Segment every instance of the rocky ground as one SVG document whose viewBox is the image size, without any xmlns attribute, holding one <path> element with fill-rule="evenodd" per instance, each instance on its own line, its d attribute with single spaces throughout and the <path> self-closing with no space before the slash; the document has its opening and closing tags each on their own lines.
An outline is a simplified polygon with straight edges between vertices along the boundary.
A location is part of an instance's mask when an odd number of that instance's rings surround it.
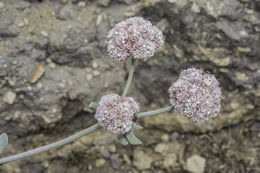
<svg viewBox="0 0 260 173">
<path fill-rule="evenodd" d="M 221 83 L 224 97 L 220 117 L 200 125 L 195 124 L 184 117 L 175 113 L 168 113 L 139 121 L 146 129 L 136 131 L 136 135 L 145 143 L 139 146 L 121 146 L 115 136 L 100 130 L 73 143 L 32 157 L 0 166 L 0 172 L 7 173 L 99 173 L 103 172 L 134 173 L 143 173 L 190 172 L 260 172 L 260 98 L 260 0 L 99 0 L 89 0 L 85 1 L 73 0 L 0 0 L 0 132 L 6 132 L 9 136 L 9 145 L 3 156 L 14 154 L 64 138 L 95 123 L 93 116 L 88 110 L 88 104 L 92 101 L 98 101 L 103 94 L 114 92 L 121 93 L 126 82 L 128 66 L 121 63 L 113 64 L 106 51 L 106 33 L 116 23 L 130 16 L 141 15 L 159 27 L 167 38 L 164 49 L 148 61 L 138 63 L 133 85 L 129 93 L 142 105 L 142 112 L 169 105 L 169 100 L 167 91 L 172 81 L 176 80 L 180 71 L 189 66 L 201 67 L 215 74 Z"/>
</svg>

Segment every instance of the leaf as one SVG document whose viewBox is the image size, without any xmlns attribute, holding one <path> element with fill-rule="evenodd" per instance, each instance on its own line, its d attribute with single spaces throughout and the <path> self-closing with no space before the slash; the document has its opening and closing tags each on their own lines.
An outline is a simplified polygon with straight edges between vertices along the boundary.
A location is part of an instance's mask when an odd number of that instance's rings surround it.
<svg viewBox="0 0 260 173">
<path fill-rule="evenodd" d="M 138 145 L 142 144 L 142 141 L 137 138 L 132 130 L 131 129 L 130 133 L 127 133 L 126 136 L 127 139 L 130 144 L 134 145 Z"/>
<path fill-rule="evenodd" d="M 125 136 L 121 136 L 120 138 L 119 136 L 119 142 L 123 145 L 128 145 L 129 144 L 126 137 Z"/>
<path fill-rule="evenodd" d="M 0 136 L 0 153 L 2 153 L 5 149 L 8 144 L 8 135 L 6 133 L 2 133 Z"/>
<path fill-rule="evenodd" d="M 143 127 L 135 122 L 133 122 L 132 128 L 137 129 L 143 129 Z"/>
<path fill-rule="evenodd" d="M 97 108 L 99 104 L 96 102 L 91 102 L 88 107 L 93 110 L 97 110 L 95 109 Z"/>
</svg>

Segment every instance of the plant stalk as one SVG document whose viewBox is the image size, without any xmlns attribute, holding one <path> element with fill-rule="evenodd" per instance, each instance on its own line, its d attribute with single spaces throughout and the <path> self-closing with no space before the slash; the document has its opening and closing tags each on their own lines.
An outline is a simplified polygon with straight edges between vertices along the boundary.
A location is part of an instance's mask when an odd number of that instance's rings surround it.
<svg viewBox="0 0 260 173">
<path fill-rule="evenodd" d="M 162 113 L 168 112 L 174 109 L 173 108 L 172 106 L 168 106 L 168 107 L 163 108 L 151 111 L 138 113 L 136 116 L 138 118 L 143 118 L 149 116 L 156 115 Z"/>
<path fill-rule="evenodd" d="M 61 140 L 44 146 L 34 149 L 18 154 L 8 157 L 7 157 L 0 159 L 0 165 L 5 163 L 9 162 L 23 158 L 40 153 L 41 152 L 51 149 L 67 144 L 80 138 L 86 135 L 91 133 L 100 128 L 99 124 L 95 124 L 67 138 Z"/>
<path fill-rule="evenodd" d="M 131 85 L 134 72 L 135 68 L 136 61 L 133 57 L 131 60 L 131 64 L 129 73 L 126 85 L 123 92 L 122 97 L 125 97 L 126 96 Z"/>
</svg>

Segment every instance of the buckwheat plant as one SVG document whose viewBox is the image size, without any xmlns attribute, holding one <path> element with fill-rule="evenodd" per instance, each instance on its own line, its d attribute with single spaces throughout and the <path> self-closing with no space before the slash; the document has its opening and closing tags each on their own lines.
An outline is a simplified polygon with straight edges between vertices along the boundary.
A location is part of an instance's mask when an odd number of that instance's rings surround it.
<svg viewBox="0 0 260 173">
<path fill-rule="evenodd" d="M 170 104 L 172 105 L 163 108 L 151 111 L 139 113 L 140 108 L 139 103 L 134 100 L 134 98 L 126 96 L 130 87 L 133 77 L 136 60 L 146 61 L 147 60 L 163 47 L 164 41 L 162 32 L 148 21 L 140 17 L 134 17 L 125 20 L 115 25 L 115 27 L 110 30 L 107 36 L 108 43 L 107 48 L 108 53 L 114 62 L 126 62 L 127 59 L 131 59 L 131 64 L 126 85 L 121 97 L 117 94 L 113 93 L 102 96 L 99 102 L 90 102 L 89 107 L 90 111 L 93 112 L 97 123 L 69 137 L 47 145 L 18 154 L 0 159 L 0 164 L 2 164 L 29 156 L 57 147 L 64 145 L 78 139 L 99 129 L 102 127 L 112 134 L 117 135 L 121 144 L 125 145 L 129 144 L 136 145 L 143 143 L 134 134 L 133 129 L 142 129 L 141 125 L 137 124 L 137 120 L 141 118 L 158 114 L 168 112 L 174 109 L 181 114 L 182 114 L 197 123 L 201 123 L 209 119 L 217 116 L 220 111 L 221 94 L 221 90 L 218 82 L 214 75 L 204 71 L 201 69 L 197 69 L 192 67 L 182 71 L 177 81 L 173 82 L 169 90 Z M 0 153 L 4 150 L 8 142 L 8 138 L 6 134 L 2 134 L 0 137 Z"/>
</svg>

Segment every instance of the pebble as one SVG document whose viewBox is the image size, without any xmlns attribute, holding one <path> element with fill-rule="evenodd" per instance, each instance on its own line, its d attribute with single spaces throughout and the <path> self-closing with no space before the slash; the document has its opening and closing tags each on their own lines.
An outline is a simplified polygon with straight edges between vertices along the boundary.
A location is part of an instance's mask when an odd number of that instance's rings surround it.
<svg viewBox="0 0 260 173">
<path fill-rule="evenodd" d="M 50 63 L 48 66 L 53 69 L 57 66 L 56 65 L 55 63 Z"/>
<path fill-rule="evenodd" d="M 193 155 L 193 156 L 187 159 L 187 170 L 193 173 L 202 173 L 204 172 L 206 160 L 202 157 L 198 155 Z"/>
<path fill-rule="evenodd" d="M 41 35 L 47 37 L 48 37 L 49 34 L 45 31 L 41 31 Z"/>
<path fill-rule="evenodd" d="M 95 70 L 94 72 L 93 70 L 93 76 L 97 76 L 100 75 L 100 72 Z"/>
<path fill-rule="evenodd" d="M 195 3 L 193 3 L 191 9 L 193 11 L 196 13 L 200 13 L 200 7 Z"/>
<path fill-rule="evenodd" d="M 82 1 L 81 0 L 78 4 L 79 7 L 85 7 L 86 6 L 86 2 Z"/>
<path fill-rule="evenodd" d="M 43 84 L 39 82 L 38 84 L 37 82 L 37 88 L 40 89 L 41 89 L 43 85 L 41 85 Z"/>
<path fill-rule="evenodd" d="M 92 65 L 93 68 L 96 69 L 98 68 L 98 64 L 95 62 L 93 62 Z"/>
<path fill-rule="evenodd" d="M 102 15 L 98 15 L 96 22 L 96 26 L 99 26 L 102 22 Z"/>
<path fill-rule="evenodd" d="M 87 75 L 87 80 L 90 80 L 94 77 L 90 74 Z"/>
<path fill-rule="evenodd" d="M 128 164 L 131 165 L 131 161 L 129 157 L 125 154 L 123 154 L 124 161 Z"/>
<path fill-rule="evenodd" d="M 172 166 L 173 167 L 177 160 L 177 158 L 176 154 L 172 153 L 172 154 L 167 155 L 164 160 L 163 163 L 163 164 L 165 168 L 170 168 Z"/>
<path fill-rule="evenodd" d="M 164 142 L 168 142 L 169 140 L 169 135 L 168 134 L 164 134 L 163 136 L 162 134 L 161 140 Z"/>
<path fill-rule="evenodd" d="M 29 80 L 30 83 L 36 83 L 43 75 L 45 71 L 42 65 L 40 64 L 38 64 L 35 70 L 32 74 Z"/>
<path fill-rule="evenodd" d="M 84 69 L 86 70 L 85 71 L 88 73 L 89 73 L 93 70 L 92 69 L 88 67 Z"/>
<path fill-rule="evenodd" d="M 16 79 L 8 79 L 8 83 L 12 86 L 15 86 L 16 84 Z"/>
<path fill-rule="evenodd" d="M 244 81 L 248 80 L 248 76 L 247 78 L 246 74 L 238 72 L 235 72 L 235 75 L 238 80 Z"/>
<path fill-rule="evenodd" d="M 116 152 L 116 146 L 114 145 L 109 145 L 109 147 L 108 148 L 110 152 Z"/>
<path fill-rule="evenodd" d="M 243 53 L 247 53 L 252 51 L 250 47 L 237 47 L 236 50 Z"/>
<path fill-rule="evenodd" d="M 139 170 L 142 170 L 150 168 L 153 160 L 151 159 L 153 158 L 144 153 L 144 151 L 140 150 L 134 150 L 134 159 L 133 163 L 135 167 L 136 166 Z"/>
<path fill-rule="evenodd" d="M 0 2 L 0 8 L 3 8 L 4 7 L 4 3 L 2 2 Z"/>
<path fill-rule="evenodd" d="M 158 144 L 155 146 L 155 152 L 160 153 L 166 152 L 165 151 L 167 147 L 166 144 L 162 143 Z"/>
<path fill-rule="evenodd" d="M 100 148 L 100 151 L 101 155 L 105 157 L 105 158 L 109 158 L 110 156 L 110 154 L 108 150 L 103 146 Z"/>
<path fill-rule="evenodd" d="M 116 169 L 120 168 L 121 162 L 120 164 L 120 159 L 116 156 L 112 156 L 111 159 L 111 163 L 113 168 Z"/>
<path fill-rule="evenodd" d="M 95 162 L 95 166 L 97 167 L 101 167 L 107 162 L 103 159 L 97 159 Z"/>
<path fill-rule="evenodd" d="M 7 91 L 4 95 L 3 97 L 3 101 L 11 105 L 12 104 L 14 103 L 16 97 L 16 93 L 15 93 L 11 91 Z"/>
<path fill-rule="evenodd" d="M 73 84 L 73 82 L 72 81 L 68 81 L 69 86 L 72 86 Z"/>
<path fill-rule="evenodd" d="M 88 170 L 92 170 L 92 165 L 88 165 Z"/>
<path fill-rule="evenodd" d="M 25 25 L 23 20 L 21 18 L 19 21 L 18 19 L 17 26 L 19 27 L 23 27 Z"/>
<path fill-rule="evenodd" d="M 102 6 L 107 7 L 109 5 L 110 1 L 111 0 L 98 0 L 98 4 Z"/>
</svg>

